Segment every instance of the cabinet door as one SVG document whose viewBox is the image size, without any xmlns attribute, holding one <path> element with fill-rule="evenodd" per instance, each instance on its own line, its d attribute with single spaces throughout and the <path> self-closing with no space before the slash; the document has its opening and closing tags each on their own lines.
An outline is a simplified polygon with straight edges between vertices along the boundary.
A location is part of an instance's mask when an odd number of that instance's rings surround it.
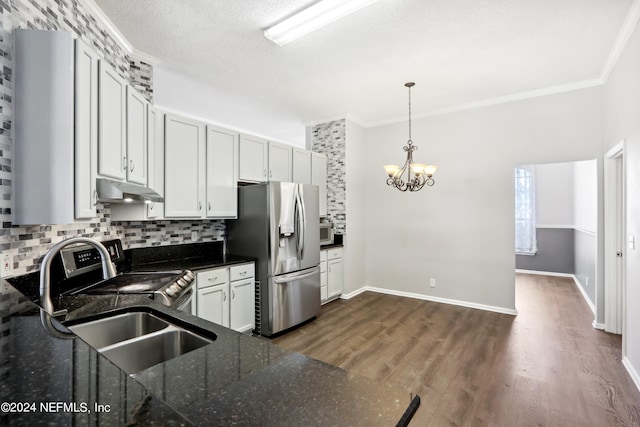
<svg viewBox="0 0 640 427">
<path fill-rule="evenodd" d="M 239 150 L 239 181 L 258 182 L 267 181 L 268 157 L 268 142 L 263 139 L 251 136 L 244 135 L 240 135 Z"/>
<path fill-rule="evenodd" d="M 86 45 L 79 38 L 76 42 L 75 63 L 76 68 L 75 79 L 75 196 L 75 218 L 96 218 L 97 193 L 96 188 L 96 179 L 98 139 L 98 97 L 99 57 L 88 49 Z"/>
<path fill-rule="evenodd" d="M 125 139 L 126 123 L 125 114 L 126 98 L 125 91 L 126 83 L 113 69 L 101 61 L 100 66 L 99 93 L 99 118 L 98 157 L 98 175 L 118 180 L 125 180 L 127 163 L 125 148 Z"/>
<path fill-rule="evenodd" d="M 202 318 L 223 326 L 229 327 L 229 317 L 228 284 L 226 284 L 213 286 L 202 289 L 198 289 L 197 294 L 197 309 L 198 317 Z"/>
<path fill-rule="evenodd" d="M 321 259 L 320 266 L 320 273 L 321 295 L 321 301 L 323 302 L 327 300 L 328 296 L 327 279 L 328 281 L 327 274 L 327 261 L 322 261 Z"/>
<path fill-rule="evenodd" d="M 311 175 L 311 152 L 309 151 L 297 148 L 293 148 L 292 167 L 292 181 L 297 183 L 308 184 L 312 184 Z"/>
<path fill-rule="evenodd" d="M 238 135 L 228 131 L 207 127 L 206 170 L 206 217 L 237 218 L 237 195 Z"/>
<path fill-rule="evenodd" d="M 312 172 L 311 184 L 319 186 L 319 213 L 321 217 L 327 217 L 327 159 L 324 154 L 316 153 L 312 153 L 311 164 L 311 174 Z"/>
<path fill-rule="evenodd" d="M 197 122 L 166 114 L 165 119 L 165 193 L 164 197 L 165 217 L 171 217 L 200 218 L 203 213 L 203 194 L 205 151 L 203 126 Z"/>
<path fill-rule="evenodd" d="M 328 269 L 327 274 L 327 297 L 329 298 L 340 295 L 342 292 L 343 283 L 342 272 L 342 259 L 334 259 L 328 261 L 327 265 Z"/>
<path fill-rule="evenodd" d="M 291 182 L 292 178 L 291 168 L 292 164 L 292 147 L 287 145 L 273 142 L 269 142 L 269 154 L 268 158 L 269 162 L 269 180 L 274 181 Z"/>
<path fill-rule="evenodd" d="M 148 145 L 147 133 L 148 129 L 147 124 L 147 102 L 145 98 L 128 85 L 126 89 L 127 95 L 127 139 L 126 151 L 127 155 L 127 181 L 147 186 L 147 143 Z"/>
<path fill-rule="evenodd" d="M 249 331 L 254 329 L 255 319 L 255 302 L 254 279 L 250 278 L 248 279 L 231 282 L 230 286 L 231 290 L 230 309 L 230 322 L 229 327 L 237 331 L 242 332 Z"/>
<path fill-rule="evenodd" d="M 156 190 L 159 186 L 156 180 L 156 164 L 158 160 L 156 154 L 156 142 L 157 113 L 152 104 L 147 103 L 147 109 L 146 113 L 147 117 L 147 143 L 146 141 L 147 149 L 147 186 L 151 189 Z"/>
</svg>

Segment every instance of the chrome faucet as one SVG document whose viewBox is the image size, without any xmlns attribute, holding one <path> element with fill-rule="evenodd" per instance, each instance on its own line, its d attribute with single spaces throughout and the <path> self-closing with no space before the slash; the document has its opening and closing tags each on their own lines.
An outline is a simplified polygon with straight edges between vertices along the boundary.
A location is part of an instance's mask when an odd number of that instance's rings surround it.
<svg viewBox="0 0 640 427">
<path fill-rule="evenodd" d="M 50 269 L 53 258 L 64 248 L 69 245 L 76 243 L 84 243 L 92 246 L 96 248 L 100 254 L 102 263 L 103 278 L 106 280 L 116 275 L 115 270 L 108 252 L 104 245 L 94 239 L 83 237 L 70 238 L 58 243 L 51 248 L 44 257 L 41 265 L 40 274 L 40 283 L 39 287 L 41 304 L 46 312 L 54 316 L 66 314 L 66 310 L 60 310 L 54 313 L 54 308 L 50 296 Z"/>
</svg>

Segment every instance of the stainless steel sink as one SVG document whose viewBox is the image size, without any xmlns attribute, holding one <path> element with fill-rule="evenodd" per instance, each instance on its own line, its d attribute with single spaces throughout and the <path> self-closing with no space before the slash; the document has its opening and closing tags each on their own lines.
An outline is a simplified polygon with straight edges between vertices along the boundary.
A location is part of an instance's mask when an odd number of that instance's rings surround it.
<svg viewBox="0 0 640 427">
<path fill-rule="evenodd" d="M 204 346 L 212 342 L 212 341 L 185 330 L 171 326 L 166 330 L 110 346 L 101 350 L 102 354 L 126 372 L 131 374 L 136 373 L 155 365 L 174 358 Z"/>
<path fill-rule="evenodd" d="M 84 323 L 66 326 L 73 332 L 100 352 L 128 374 L 135 374 L 141 371 L 212 343 L 216 339 L 215 334 L 208 332 L 199 333 L 180 326 L 176 322 L 172 322 L 145 311 L 113 315 Z"/>
<path fill-rule="evenodd" d="M 169 323 L 147 312 L 131 312 L 101 319 L 73 326 L 69 326 L 69 329 L 93 347 L 98 348 L 104 347 L 127 340 L 161 330 L 168 327 Z"/>
</svg>

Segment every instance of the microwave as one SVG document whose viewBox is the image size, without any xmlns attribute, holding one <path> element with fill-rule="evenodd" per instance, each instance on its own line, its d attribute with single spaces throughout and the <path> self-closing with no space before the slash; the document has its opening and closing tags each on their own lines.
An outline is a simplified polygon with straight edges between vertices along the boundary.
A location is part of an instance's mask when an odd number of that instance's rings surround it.
<svg viewBox="0 0 640 427">
<path fill-rule="evenodd" d="M 320 226 L 320 245 L 329 245 L 334 243 L 334 227 L 333 223 L 329 222 L 323 222 L 319 224 Z"/>
</svg>

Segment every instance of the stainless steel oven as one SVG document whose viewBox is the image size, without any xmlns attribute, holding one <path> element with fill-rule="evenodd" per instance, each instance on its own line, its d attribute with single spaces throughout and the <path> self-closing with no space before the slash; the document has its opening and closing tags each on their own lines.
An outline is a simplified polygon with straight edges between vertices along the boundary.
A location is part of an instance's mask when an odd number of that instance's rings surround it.
<svg viewBox="0 0 640 427">
<path fill-rule="evenodd" d="M 320 222 L 320 245 L 329 245 L 334 243 L 334 226 L 332 222 Z"/>
</svg>

